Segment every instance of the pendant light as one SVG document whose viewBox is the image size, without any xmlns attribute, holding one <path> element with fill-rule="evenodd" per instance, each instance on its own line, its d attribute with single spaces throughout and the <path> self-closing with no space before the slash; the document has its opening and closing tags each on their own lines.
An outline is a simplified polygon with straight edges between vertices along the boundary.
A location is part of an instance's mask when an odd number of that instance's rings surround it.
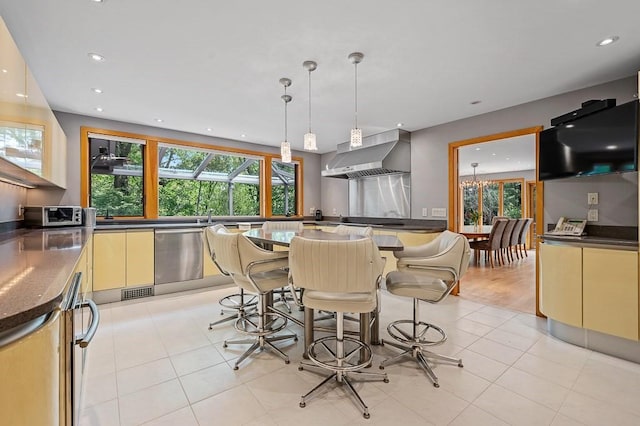
<svg viewBox="0 0 640 426">
<path fill-rule="evenodd" d="M 316 143 L 316 136 L 311 130 L 311 72 L 317 69 L 317 63 L 313 61 L 304 61 L 303 64 L 303 68 L 307 70 L 309 75 L 308 86 L 308 92 L 309 94 L 308 99 L 309 105 L 308 109 L 309 113 L 309 128 L 308 132 L 304 136 L 304 150 L 315 151 L 318 149 Z"/>
<path fill-rule="evenodd" d="M 349 61 L 354 64 L 355 72 L 355 126 L 351 129 L 350 142 L 350 148 L 358 147 L 362 146 L 362 130 L 358 128 L 357 117 L 357 104 L 358 106 L 357 97 L 357 65 L 364 59 L 364 54 L 359 52 L 353 52 L 348 57 Z"/>
<path fill-rule="evenodd" d="M 291 150 L 289 142 L 287 140 L 287 104 L 292 100 L 291 96 L 287 94 L 287 89 L 292 83 L 290 79 L 286 78 L 282 78 L 278 81 L 284 86 L 284 95 L 281 96 L 281 98 L 284 102 L 284 140 L 281 144 L 281 161 L 284 163 L 291 163 Z"/>
</svg>

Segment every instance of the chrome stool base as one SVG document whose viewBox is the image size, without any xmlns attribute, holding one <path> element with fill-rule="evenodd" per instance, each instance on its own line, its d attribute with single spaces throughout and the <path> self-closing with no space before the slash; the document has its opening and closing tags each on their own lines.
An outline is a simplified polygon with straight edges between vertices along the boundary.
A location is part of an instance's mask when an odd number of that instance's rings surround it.
<svg viewBox="0 0 640 426">
<path fill-rule="evenodd" d="M 234 340 L 225 340 L 222 347 L 226 348 L 230 345 L 241 344 L 252 344 L 236 361 L 233 368 L 235 370 L 239 370 L 239 364 L 255 351 L 259 349 L 261 351 L 268 349 L 273 351 L 284 360 L 286 365 L 290 363 L 289 357 L 277 347 L 273 343 L 281 340 L 292 339 L 297 342 L 298 338 L 296 334 L 288 334 L 276 336 L 270 336 L 284 329 L 287 324 L 287 319 L 275 313 L 263 313 L 263 316 L 258 315 L 258 324 L 254 323 L 248 315 L 237 319 L 235 325 L 236 330 L 244 334 L 255 337 L 251 338 Z M 266 323 L 262 324 L 263 320 Z"/>
<path fill-rule="evenodd" d="M 214 326 L 238 319 L 250 313 L 254 313 L 257 308 L 258 297 L 254 295 L 245 296 L 243 290 L 239 293 L 233 294 L 220 299 L 219 303 L 222 307 L 219 315 L 223 315 L 230 312 L 235 314 L 210 323 L 208 329 L 212 330 Z"/>
<path fill-rule="evenodd" d="M 443 329 L 433 324 L 420 321 L 415 323 L 411 320 L 397 320 L 388 325 L 387 330 L 390 336 L 397 341 L 407 344 L 426 346 L 441 344 L 446 341 L 447 337 Z M 412 328 L 411 334 L 408 333 L 401 328 L 400 327 L 401 324 L 409 324 Z M 435 339 L 426 338 L 427 333 L 433 329 L 436 333 Z M 415 333 L 413 333 L 413 329 L 415 329 Z"/>
</svg>

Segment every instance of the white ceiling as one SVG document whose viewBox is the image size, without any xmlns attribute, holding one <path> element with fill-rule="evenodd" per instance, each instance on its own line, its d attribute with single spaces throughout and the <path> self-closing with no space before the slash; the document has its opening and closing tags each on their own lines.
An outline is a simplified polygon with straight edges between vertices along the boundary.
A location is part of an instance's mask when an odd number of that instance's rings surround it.
<svg viewBox="0 0 640 426">
<path fill-rule="evenodd" d="M 362 51 L 366 56 L 358 68 L 359 123 L 365 136 L 393 128 L 400 121 L 406 130 L 412 131 L 633 75 L 640 67 L 640 1 L 636 0 L 460 0 L 456 1 L 278 0 L 207 1 L 201 0 L 106 0 L 103 4 L 92 1 L 0 0 L 0 11 L 53 109 L 57 110 L 276 146 L 283 140 L 284 126 L 281 77 L 292 78 L 288 138 L 294 149 L 302 149 L 302 138 L 307 129 L 307 73 L 301 65 L 306 59 L 319 62 L 312 76 L 313 129 L 317 135 L 320 152 L 329 152 L 348 138 L 354 115 L 354 67 L 346 58 L 353 51 Z M 612 34 L 621 38 L 609 47 L 596 47 L 596 42 Z M 93 63 L 86 55 L 94 51 L 107 57 L 103 63 Z M 105 92 L 99 95 L 89 90 L 96 86 Z"/>
<path fill-rule="evenodd" d="M 469 176 L 473 174 L 473 169 L 470 163 L 478 163 L 475 174 L 479 175 L 535 169 L 535 135 L 529 134 L 520 136 L 508 138 L 472 145 L 464 146 L 458 149 L 458 172 L 459 176 Z"/>
</svg>

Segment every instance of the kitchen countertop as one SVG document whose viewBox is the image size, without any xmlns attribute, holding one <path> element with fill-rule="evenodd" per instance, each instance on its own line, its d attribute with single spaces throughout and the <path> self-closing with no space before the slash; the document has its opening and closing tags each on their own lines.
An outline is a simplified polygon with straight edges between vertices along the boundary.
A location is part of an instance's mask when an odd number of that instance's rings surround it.
<svg viewBox="0 0 640 426">
<path fill-rule="evenodd" d="M 571 236 L 563 235 L 545 234 L 543 235 L 537 235 L 540 240 L 552 243 L 558 243 L 577 246 L 615 249 L 624 250 L 637 250 L 639 245 L 637 240 L 633 240 L 598 236 Z"/>
<path fill-rule="evenodd" d="M 82 248 L 91 233 L 87 228 L 69 227 L 46 230 L 23 230 L 0 242 L 0 332 L 6 331 L 52 311 L 58 308 L 63 298 L 63 293 L 81 254 Z"/>
</svg>

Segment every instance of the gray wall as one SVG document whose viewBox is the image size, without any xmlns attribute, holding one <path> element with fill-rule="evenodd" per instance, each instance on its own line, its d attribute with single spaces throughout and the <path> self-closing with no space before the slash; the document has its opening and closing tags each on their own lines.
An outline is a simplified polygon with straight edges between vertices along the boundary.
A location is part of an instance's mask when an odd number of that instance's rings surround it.
<svg viewBox="0 0 640 426">
<path fill-rule="evenodd" d="M 632 76 L 627 78 L 532 102 L 412 132 L 412 173 L 411 218 L 421 218 L 422 208 L 426 207 L 429 215 L 434 207 L 448 207 L 448 145 L 452 142 L 524 128 L 539 126 L 550 127 L 550 119 L 579 108 L 582 102 L 591 99 L 616 98 L 619 104 L 632 100 L 638 91 L 637 76 Z M 346 212 L 348 204 L 347 184 L 336 179 L 321 178 L 322 208 L 328 212 L 334 207 Z M 554 211 L 544 215 L 556 221 L 556 211 L 562 211 L 566 216 L 571 209 L 571 203 L 565 200 L 562 193 L 566 188 L 545 184 L 545 204 L 547 210 L 553 206 Z M 610 212 L 602 204 L 601 223 L 624 221 L 614 216 L 618 209 L 614 206 Z M 587 194 L 590 182 L 576 182 L 574 190 Z M 323 154 L 321 167 L 323 167 L 334 154 Z"/>
<path fill-rule="evenodd" d="M 0 223 L 5 222 L 12 222 L 20 219 L 18 212 L 18 208 L 20 205 L 24 206 L 27 202 L 27 189 L 25 188 L 3 182 L 0 182 L 0 207 Z"/>
<path fill-rule="evenodd" d="M 110 130 L 114 130 L 150 136 L 169 138 L 177 140 L 204 143 L 218 146 L 238 148 L 269 153 L 279 153 L 278 148 L 240 141 L 211 137 L 203 135 L 175 131 L 154 127 L 108 120 L 60 112 L 54 112 L 67 137 L 67 191 L 47 188 L 28 190 L 28 200 L 30 204 L 59 204 L 80 205 L 80 127 L 84 126 Z M 303 213 L 308 215 L 310 208 L 322 205 L 319 181 L 320 171 L 320 155 L 313 153 L 294 151 L 292 155 L 302 157 L 304 166 Z"/>
</svg>

